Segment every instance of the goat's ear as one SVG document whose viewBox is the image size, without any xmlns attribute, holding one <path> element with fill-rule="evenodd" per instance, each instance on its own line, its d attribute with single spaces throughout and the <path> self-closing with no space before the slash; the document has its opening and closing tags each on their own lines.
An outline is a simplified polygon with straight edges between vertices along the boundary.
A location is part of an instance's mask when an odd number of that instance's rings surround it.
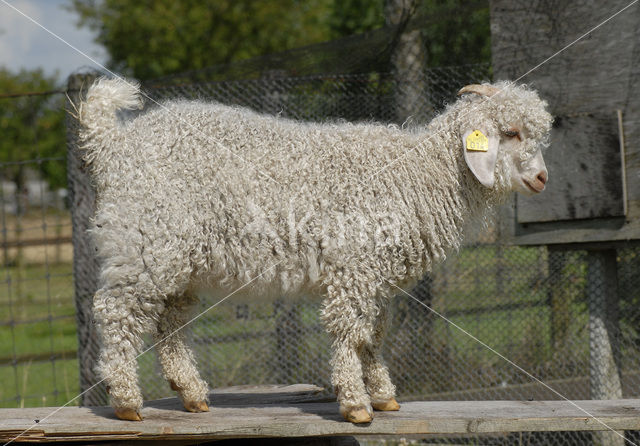
<svg viewBox="0 0 640 446">
<path fill-rule="evenodd" d="M 493 188 L 495 180 L 494 173 L 498 154 L 499 138 L 483 128 L 470 128 L 463 131 L 462 136 L 462 143 L 465 161 L 471 171 L 481 184 L 488 188 Z"/>
</svg>

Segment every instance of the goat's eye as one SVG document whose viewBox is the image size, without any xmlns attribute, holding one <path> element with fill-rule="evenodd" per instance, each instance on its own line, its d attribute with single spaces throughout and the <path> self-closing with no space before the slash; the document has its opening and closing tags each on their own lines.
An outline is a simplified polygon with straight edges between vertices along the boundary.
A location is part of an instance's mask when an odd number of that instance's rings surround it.
<svg viewBox="0 0 640 446">
<path fill-rule="evenodd" d="M 520 141 L 521 139 L 521 138 L 519 130 L 511 128 L 502 132 L 506 135 L 505 136 L 512 138 L 513 137 L 517 137 Z"/>
</svg>

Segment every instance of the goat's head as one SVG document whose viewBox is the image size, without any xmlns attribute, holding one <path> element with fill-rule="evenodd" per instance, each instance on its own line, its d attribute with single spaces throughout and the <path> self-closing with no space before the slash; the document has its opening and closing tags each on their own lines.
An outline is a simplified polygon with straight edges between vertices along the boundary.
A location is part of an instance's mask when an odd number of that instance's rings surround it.
<svg viewBox="0 0 640 446">
<path fill-rule="evenodd" d="M 489 188 L 517 191 L 529 195 L 543 191 L 548 178 L 548 174 L 542 155 L 542 148 L 547 145 L 552 118 L 546 110 L 546 102 L 540 99 L 536 92 L 525 87 L 502 82 L 494 85 L 486 84 L 468 85 L 460 90 L 458 95 L 467 95 L 462 99 L 465 105 L 458 114 L 461 125 L 460 132 L 465 160 L 470 170 L 480 183 Z"/>
</svg>

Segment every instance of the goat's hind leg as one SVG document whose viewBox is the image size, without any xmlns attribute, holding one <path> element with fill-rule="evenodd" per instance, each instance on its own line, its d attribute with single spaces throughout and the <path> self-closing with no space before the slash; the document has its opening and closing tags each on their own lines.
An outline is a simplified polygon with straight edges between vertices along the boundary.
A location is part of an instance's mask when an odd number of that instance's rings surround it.
<svg viewBox="0 0 640 446">
<path fill-rule="evenodd" d="M 98 290 L 94 298 L 93 313 L 102 342 L 102 346 L 97 367 L 98 372 L 106 382 L 111 404 L 118 418 L 133 421 L 142 421 L 140 411 L 143 401 L 141 392 L 138 384 L 137 357 L 141 350 L 143 344 L 141 334 L 145 332 L 151 331 L 154 323 L 139 306 L 135 288 L 131 286 L 123 286 L 104 287 Z"/>
<path fill-rule="evenodd" d="M 208 386 L 201 378 L 197 370 L 195 360 L 191 351 L 186 343 L 186 331 L 190 328 L 184 324 L 189 321 L 190 310 L 198 300 L 194 298 L 182 296 L 167 299 L 165 310 L 160 316 L 156 337 L 158 357 L 162 366 L 164 376 L 169 382 L 171 388 L 177 392 L 186 410 L 190 412 L 205 412 L 210 411 L 207 404 L 208 398 Z"/>
</svg>

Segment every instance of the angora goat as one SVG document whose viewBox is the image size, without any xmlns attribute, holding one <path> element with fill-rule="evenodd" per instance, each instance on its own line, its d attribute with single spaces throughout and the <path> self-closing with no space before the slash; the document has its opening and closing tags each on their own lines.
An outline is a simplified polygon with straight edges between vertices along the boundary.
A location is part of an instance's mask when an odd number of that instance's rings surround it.
<svg viewBox="0 0 640 446">
<path fill-rule="evenodd" d="M 321 317 L 332 338 L 332 380 L 344 419 L 356 423 L 370 422 L 374 410 L 398 410 L 394 388 L 380 354 L 390 298 L 401 288 L 408 289 L 448 252 L 459 247 L 466 220 L 482 216 L 514 190 L 530 194 L 544 190 L 547 174 L 540 149 L 547 142 L 552 119 L 543 100 L 529 88 L 502 83 L 467 86 L 460 91 L 460 98 L 424 128 L 408 131 L 394 126 L 369 123 L 302 123 L 219 104 L 180 100 L 170 101 L 127 120 L 117 111 L 141 107 L 139 87 L 120 80 L 100 80 L 92 85 L 79 109 L 83 154 L 92 174 L 97 196 L 92 234 L 101 263 L 100 287 L 94 298 L 94 315 L 103 343 L 98 368 L 107 383 L 112 405 L 121 419 L 141 420 L 142 397 L 137 382 L 136 354 L 141 350 L 143 333 L 153 333 L 160 341 L 157 349 L 164 375 L 190 412 L 208 411 L 208 386 L 199 375 L 182 330 L 171 334 L 186 322 L 197 292 L 205 289 L 223 296 L 241 287 L 250 300 L 273 296 L 317 295 L 323 298 Z"/>
</svg>

